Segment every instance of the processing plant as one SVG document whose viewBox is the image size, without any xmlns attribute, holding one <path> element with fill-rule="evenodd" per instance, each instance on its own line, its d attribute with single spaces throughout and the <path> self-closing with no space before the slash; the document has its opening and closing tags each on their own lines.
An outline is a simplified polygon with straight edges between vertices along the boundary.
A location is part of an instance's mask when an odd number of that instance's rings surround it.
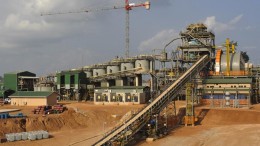
<svg viewBox="0 0 260 146">
<path fill-rule="evenodd" d="M 136 104 L 146 104 L 146 106 L 136 114 L 132 115 L 125 123 L 106 133 L 104 137 L 98 141 L 95 145 L 104 145 L 114 143 L 127 144 L 132 140 L 135 134 L 145 127 L 149 121 L 158 115 L 169 106 L 175 106 L 174 101 L 180 99 L 186 99 L 186 109 L 184 125 L 194 125 L 196 120 L 194 109 L 194 105 L 206 105 L 210 107 L 218 107 L 222 108 L 231 107 L 237 108 L 244 107 L 249 107 L 251 104 L 259 102 L 259 74 L 260 68 L 249 62 L 249 57 L 245 52 L 237 50 L 237 43 L 228 38 L 223 40 L 224 43 L 219 46 L 215 44 L 215 34 L 207 29 L 205 25 L 201 23 L 188 25 L 185 31 L 180 32 L 180 36 L 171 40 L 158 54 L 141 55 L 123 58 L 117 57 L 107 62 L 86 66 L 76 69 L 65 70 L 58 72 L 54 75 L 43 78 L 37 78 L 34 73 L 27 77 L 23 75 L 18 77 L 14 76 L 13 78 L 6 76 L 2 89 L 12 80 L 27 80 L 31 79 L 30 85 L 34 84 L 34 90 L 56 91 L 59 95 L 58 100 L 78 100 L 76 101 L 88 100 L 92 101 L 96 104 L 108 105 L 113 104 L 119 105 Z M 167 52 L 166 47 L 176 40 L 180 40 L 181 44 L 177 47 Z M 15 91 L 20 91 L 21 86 L 18 84 L 13 87 Z M 31 85 L 29 90 L 33 89 Z M 159 127 L 156 126 L 156 132 Z M 36 84 L 34 80 L 38 80 Z"/>
<path fill-rule="evenodd" d="M 62 71 L 57 74 L 57 91 L 66 99 L 81 100 L 85 99 L 92 100 L 97 104 L 101 103 L 104 104 L 120 103 L 124 104 L 129 102 L 139 104 L 145 103 L 159 94 L 166 88 L 168 84 L 176 80 L 181 75 L 200 58 L 204 55 L 208 55 L 210 59 L 210 63 L 198 73 L 198 75 L 192 81 L 192 95 L 197 103 L 209 104 L 217 106 L 225 106 L 225 93 L 229 94 L 230 98 L 229 102 L 233 104 L 233 99 L 237 99 L 236 104 L 245 105 L 253 103 L 258 101 L 258 81 L 257 72 L 258 68 L 254 66 L 246 60 L 245 62 L 245 53 L 235 49 L 237 44 L 227 39 L 224 45 L 218 46 L 215 45 L 215 37 L 214 33 L 208 31 L 205 24 L 192 24 L 187 27 L 185 31 L 180 33 L 181 45 L 168 54 L 164 47 L 159 54 L 141 55 L 128 58 L 115 58 L 108 62 L 104 63 L 87 66 L 77 69 Z M 186 91 L 181 91 L 180 96 L 186 95 Z M 146 82 L 143 81 L 145 77 Z M 173 40 L 177 40 L 175 37 Z"/>
</svg>

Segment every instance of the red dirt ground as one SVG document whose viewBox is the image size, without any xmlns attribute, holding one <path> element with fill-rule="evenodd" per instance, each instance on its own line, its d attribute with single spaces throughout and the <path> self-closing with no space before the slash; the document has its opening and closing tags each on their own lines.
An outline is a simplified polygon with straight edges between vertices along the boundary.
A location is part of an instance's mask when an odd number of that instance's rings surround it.
<svg viewBox="0 0 260 146">
<path fill-rule="evenodd" d="M 32 115 L 30 112 L 34 107 L 19 107 L 23 112 L 29 116 L 26 120 L 26 122 L 16 119 L 0 120 L 0 136 L 6 133 L 45 129 L 49 131 L 51 135 L 50 139 L 34 141 L 29 141 L 11 142 L 0 144 L 6 146 L 12 145 L 17 146 L 23 145 L 27 146 L 42 145 L 58 145 L 62 146 L 65 145 L 81 146 L 90 145 L 100 138 L 105 130 L 107 130 L 117 124 L 120 120 L 127 112 L 135 110 L 142 107 L 141 105 L 129 105 L 131 106 L 115 105 L 111 106 L 105 105 L 94 105 L 91 103 L 71 103 L 65 105 L 70 109 L 62 114 L 54 115 L 47 115 L 45 118 L 40 115 Z M 246 145 L 254 146 L 258 146 L 260 142 L 260 105 L 253 105 L 251 109 L 246 109 L 242 108 L 238 109 L 224 108 L 216 108 L 212 109 L 201 107 L 196 107 L 196 113 L 198 113 L 202 110 L 206 110 L 205 118 L 201 119 L 199 124 L 193 127 L 187 127 L 181 126 L 173 130 L 166 136 L 151 143 L 143 142 L 136 144 L 142 146 L 164 146 L 173 145 L 182 146 L 186 145 L 191 146 L 218 146 L 222 145 L 237 146 L 248 146 Z M 182 102 L 176 102 L 177 107 L 185 105 L 185 102 L 181 101 Z M 0 109 L 7 108 L 17 108 L 17 107 L 7 106 L 0 107 Z"/>
</svg>

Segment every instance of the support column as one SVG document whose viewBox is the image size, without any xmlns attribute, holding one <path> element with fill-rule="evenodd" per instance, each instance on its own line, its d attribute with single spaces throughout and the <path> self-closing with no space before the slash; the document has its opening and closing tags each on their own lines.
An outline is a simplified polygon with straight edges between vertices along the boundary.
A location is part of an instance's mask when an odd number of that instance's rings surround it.
<svg viewBox="0 0 260 146">
<path fill-rule="evenodd" d="M 136 74 L 135 81 L 135 86 L 142 86 L 142 76 L 143 75 L 139 74 L 137 76 Z"/>
</svg>

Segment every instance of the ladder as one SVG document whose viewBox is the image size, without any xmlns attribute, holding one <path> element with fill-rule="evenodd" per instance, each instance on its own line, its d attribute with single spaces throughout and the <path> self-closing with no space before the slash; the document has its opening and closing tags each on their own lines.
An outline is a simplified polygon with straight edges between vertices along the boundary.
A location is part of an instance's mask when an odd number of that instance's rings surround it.
<svg viewBox="0 0 260 146">
<path fill-rule="evenodd" d="M 190 68 L 175 81 L 173 83 L 169 84 L 167 88 L 157 97 L 149 104 L 138 112 L 138 113 L 134 115 L 126 121 L 121 125 L 117 127 L 106 133 L 105 132 L 105 136 L 95 143 L 92 145 L 97 146 L 108 145 L 112 145 L 113 142 L 120 142 L 122 146 L 123 145 L 128 143 L 133 137 L 133 135 L 146 125 L 149 120 L 150 120 L 150 116 L 161 111 L 174 99 L 180 90 L 184 87 L 186 83 L 193 79 L 205 66 L 209 63 L 210 59 L 207 54 L 203 56 Z"/>
</svg>

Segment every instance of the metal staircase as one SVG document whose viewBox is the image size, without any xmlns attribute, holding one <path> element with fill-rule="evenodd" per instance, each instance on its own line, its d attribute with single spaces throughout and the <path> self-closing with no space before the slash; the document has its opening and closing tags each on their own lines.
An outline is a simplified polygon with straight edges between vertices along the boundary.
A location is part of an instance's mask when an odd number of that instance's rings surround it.
<svg viewBox="0 0 260 146">
<path fill-rule="evenodd" d="M 107 145 L 112 145 L 113 142 L 118 142 L 122 145 L 124 145 L 128 143 L 132 139 L 134 134 L 140 130 L 141 128 L 145 126 L 150 119 L 151 115 L 156 114 L 157 114 L 165 108 L 176 96 L 180 90 L 184 87 L 186 83 L 194 78 L 197 73 L 205 67 L 210 60 L 207 55 L 206 55 L 201 58 L 189 69 L 174 82 L 167 87 L 163 92 L 148 105 L 141 110 L 136 114 L 126 121 L 121 125 L 106 133 L 104 137 L 94 144 L 92 144 L 96 146 Z"/>
</svg>

